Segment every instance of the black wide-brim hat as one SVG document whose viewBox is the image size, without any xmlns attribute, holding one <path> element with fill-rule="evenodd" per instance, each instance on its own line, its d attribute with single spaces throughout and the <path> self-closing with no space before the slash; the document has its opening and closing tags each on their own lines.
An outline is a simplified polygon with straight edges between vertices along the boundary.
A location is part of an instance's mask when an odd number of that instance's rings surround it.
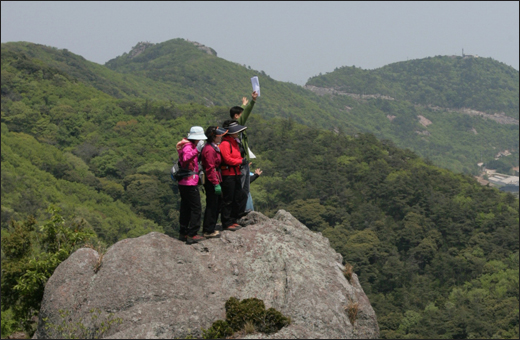
<svg viewBox="0 0 520 340">
<path fill-rule="evenodd" d="M 248 127 L 244 126 L 237 124 L 239 123 L 233 122 L 228 125 L 223 127 L 228 130 L 228 134 L 233 134 L 241 132 L 247 129 L 247 128 Z"/>
<path fill-rule="evenodd" d="M 217 127 L 214 132 L 215 134 L 215 136 L 222 136 L 226 134 L 227 132 L 228 134 L 228 130 L 220 127 Z"/>
</svg>

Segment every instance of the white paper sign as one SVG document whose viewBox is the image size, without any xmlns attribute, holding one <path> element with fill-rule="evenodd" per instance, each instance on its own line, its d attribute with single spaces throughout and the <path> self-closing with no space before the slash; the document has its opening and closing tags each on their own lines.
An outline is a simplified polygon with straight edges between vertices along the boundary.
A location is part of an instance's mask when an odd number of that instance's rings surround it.
<svg viewBox="0 0 520 340">
<path fill-rule="evenodd" d="M 255 76 L 251 78 L 251 80 L 253 91 L 256 91 L 258 95 L 259 98 L 260 96 L 260 89 L 259 80 L 257 76 Z"/>
<path fill-rule="evenodd" d="M 248 146 L 249 158 L 251 159 L 255 159 L 256 157 L 252 152 Z"/>
</svg>

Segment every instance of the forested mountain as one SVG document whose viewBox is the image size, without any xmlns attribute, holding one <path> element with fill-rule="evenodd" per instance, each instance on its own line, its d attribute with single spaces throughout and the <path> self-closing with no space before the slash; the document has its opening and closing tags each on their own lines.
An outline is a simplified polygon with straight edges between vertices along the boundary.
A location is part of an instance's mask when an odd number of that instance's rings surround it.
<svg viewBox="0 0 520 340">
<path fill-rule="evenodd" d="M 159 44 L 139 43 L 130 52 L 108 61 L 105 68 L 67 51 L 28 43 L 10 43 L 2 45 L 2 60 L 16 59 L 16 67 L 26 68 L 27 72 L 35 72 L 44 66 L 68 76 L 71 80 L 89 85 L 117 98 L 133 98 L 172 101 L 176 103 L 198 103 L 206 106 L 235 105 L 240 102 L 240 98 L 250 92 L 249 76 L 260 75 L 263 105 L 257 108 L 257 113 L 265 117 L 291 118 L 296 122 L 351 134 L 357 132 L 370 132 L 380 138 L 392 140 L 397 146 L 410 149 L 431 160 L 437 165 L 459 172 L 477 174 L 479 170 L 477 163 L 482 161 L 487 164 L 493 161 L 498 152 L 507 150 L 513 154 L 504 163 L 518 166 L 518 94 L 518 72 L 500 63 L 487 59 L 470 59 L 438 57 L 392 64 L 380 69 L 371 71 L 345 67 L 328 74 L 310 79 L 308 86 L 325 86 L 341 91 L 351 91 L 356 95 L 321 96 L 294 84 L 275 81 L 264 73 L 217 57 L 216 52 L 208 47 L 181 39 L 174 39 Z M 502 109 L 507 102 L 510 124 L 499 124 L 496 118 L 486 119 L 471 111 L 470 115 L 437 105 L 445 104 L 456 105 L 452 102 L 441 101 L 431 102 L 438 97 L 447 98 L 454 94 L 471 109 L 479 109 L 482 98 L 494 113 Z M 8 93 L 11 79 L 6 75 L 4 89 Z M 51 70 L 42 70 L 46 76 L 53 76 Z M 429 105 L 423 104 L 419 98 L 427 98 Z M 36 56 L 37 63 L 29 62 Z"/>
<path fill-rule="evenodd" d="M 22 69 L 29 73 L 36 73 L 41 79 L 51 79 L 58 75 L 73 81 L 89 85 L 115 98 L 144 97 L 152 99 L 166 97 L 174 91 L 173 87 L 163 84 L 150 81 L 145 78 L 131 75 L 122 75 L 112 71 L 101 65 L 88 61 L 81 56 L 72 53 L 65 49 L 61 50 L 53 47 L 23 42 L 2 44 L 2 62 L 5 68 L 9 65 L 18 69 Z M 5 73 L 3 80 L 4 95 L 8 96 L 11 79 L 9 73 Z"/>
<path fill-rule="evenodd" d="M 257 108 L 258 114 L 267 117 L 277 117 L 290 118 L 296 121 L 311 126 L 315 125 L 328 129 L 339 127 L 348 128 L 348 124 L 343 123 L 340 111 L 336 110 L 329 102 L 295 84 L 276 81 L 262 71 L 253 70 L 249 67 L 218 58 L 215 51 L 198 43 L 186 41 L 182 39 L 174 39 L 158 44 L 139 43 L 128 53 L 107 62 L 105 66 L 120 73 L 144 77 L 165 84 L 171 85 L 177 90 L 162 99 L 184 102 L 195 102 L 207 106 L 222 105 L 226 106 L 239 104 L 242 96 L 248 96 L 251 91 L 250 77 L 257 75 L 261 78 L 261 93 L 263 105 Z"/>
<path fill-rule="evenodd" d="M 6 125 L 2 123 L 2 168 L 1 172 L 2 180 L 2 228 L 6 228 L 10 220 L 20 220 L 32 215 L 40 219 L 44 218 L 46 209 L 51 204 L 57 204 L 61 206 L 65 215 L 83 217 L 97 234 L 107 242 L 112 243 L 122 238 L 139 236 L 152 231 L 163 231 L 162 227 L 152 221 L 140 217 L 131 210 L 129 206 L 118 200 L 114 201 L 108 193 L 119 190 L 123 193 L 123 188 L 95 176 L 83 160 L 69 152 L 65 152 L 51 145 L 39 142 L 32 136 L 22 133 L 9 132 Z M 98 189 L 105 186 L 105 193 Z"/>
<path fill-rule="evenodd" d="M 472 56 L 437 56 L 427 58 L 394 63 L 374 70 L 365 70 L 354 67 L 341 67 L 330 73 L 310 78 L 306 85 L 330 88 L 349 93 L 368 95 L 381 95 L 390 97 L 396 100 L 405 100 L 418 104 L 458 109 L 463 108 L 469 108 L 493 114 L 503 112 L 507 115 L 519 119 L 519 72 L 513 68 L 490 58 L 480 58 Z"/>
<path fill-rule="evenodd" d="M 378 140 L 374 135 L 361 133 L 352 122 L 334 131 L 324 129 L 312 108 L 333 110 L 340 100 L 348 101 L 350 109 L 365 114 L 367 128 L 377 125 L 376 118 L 381 115 L 388 124 L 395 122 L 407 128 L 384 127 L 411 145 L 424 136 L 406 132 L 417 128 L 413 119 L 419 110 L 407 100 L 368 99 L 365 103 L 349 96 L 321 97 L 295 85 L 277 82 L 260 74 L 262 93 L 248 122 L 251 148 L 258 157 L 252 167 L 261 167 L 265 174 L 251 185 L 255 209 L 271 217 L 278 209 L 286 209 L 311 229 L 328 237 L 332 245 L 354 268 L 378 316 L 382 336 L 388 338 L 463 338 L 518 337 L 518 200 L 511 195 L 479 184 L 470 176 L 443 169 L 388 140 Z M 193 47 L 194 56 L 179 57 L 182 67 L 174 63 L 165 69 L 171 51 L 163 55 L 149 47 L 131 59 L 130 54 L 109 62 L 111 69 L 85 61 L 69 52 L 23 43 L 2 44 L 2 292 L 14 292 L 15 282 L 6 280 L 44 255 L 46 249 L 38 229 L 24 229 L 31 214 L 42 224 L 48 216 L 45 210 L 50 202 L 60 208 L 66 220 L 82 220 L 107 246 L 120 239 L 158 230 L 172 236 L 177 235 L 179 199 L 177 188 L 170 180 L 168 169 L 176 153 L 175 144 L 194 126 L 220 125 L 229 115 L 229 106 L 238 104 L 240 97 L 250 92 L 249 77 L 255 73 L 244 67 L 224 61 L 191 43 L 174 39 L 157 51 L 179 45 L 189 51 Z M 210 72 L 226 65 L 230 67 L 225 79 L 239 83 L 234 93 L 225 88 L 213 98 L 209 89 L 203 94 L 216 105 L 189 99 L 183 94 L 196 94 L 196 81 L 189 85 L 190 76 L 200 68 L 211 86 Z M 2 333 L 12 319 L 10 310 L 20 317 L 24 300 L 2 298 Z M 478 133 L 499 144 L 507 131 L 472 117 Z M 282 110 L 267 114 L 264 106 L 290 108 L 284 96 L 302 104 L 297 108 L 308 115 L 298 120 L 284 115 Z M 457 120 L 449 121 L 451 113 L 441 112 L 431 126 L 431 136 Z M 177 98 L 148 97 L 147 92 L 166 93 L 176 87 Z M 21 234 L 40 240 L 28 251 Z M 392 122 L 385 117 L 384 105 L 397 116 Z M 231 79 L 235 67 L 246 80 Z M 207 68 L 203 58 L 214 59 L 211 69 Z M 456 128 L 460 135 L 468 127 L 460 123 Z M 452 145 L 451 157 L 462 157 Z M 155 77 L 173 77 L 164 83 Z M 38 278 L 33 285 L 43 285 L 44 279 Z M 147 71 L 158 65 L 152 76 Z M 138 64 L 138 57 L 148 59 Z"/>
<path fill-rule="evenodd" d="M 508 150 L 511 154 L 505 162 L 511 168 L 518 165 L 519 71 L 489 58 L 460 57 L 452 56 L 429 58 L 396 63 L 374 70 L 365 70 L 354 67 L 342 67 L 330 73 L 310 78 L 306 87 L 329 98 L 336 107 L 344 111 L 344 118 L 357 130 L 373 133 L 378 137 L 393 140 L 398 146 L 409 148 L 438 165 L 452 170 L 478 174 L 477 162 L 492 163 L 499 152 Z"/>
</svg>

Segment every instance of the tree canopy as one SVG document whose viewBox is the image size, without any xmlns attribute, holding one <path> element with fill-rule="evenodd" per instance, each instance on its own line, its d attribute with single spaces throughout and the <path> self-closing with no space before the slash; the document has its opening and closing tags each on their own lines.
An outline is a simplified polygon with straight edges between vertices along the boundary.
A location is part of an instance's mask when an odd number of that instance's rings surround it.
<svg viewBox="0 0 520 340">
<path fill-rule="evenodd" d="M 383 338 L 420 338 L 518 337 L 518 198 L 477 183 L 472 176 L 438 167 L 457 159 L 457 168 L 469 167 L 476 157 L 470 146 L 480 152 L 478 135 L 489 145 L 518 145 L 518 131 L 506 126 L 419 107 L 406 100 L 371 99 L 364 103 L 346 96 L 334 98 L 320 97 L 294 85 L 279 83 L 269 78 L 247 124 L 250 147 L 257 157 L 251 168 L 261 167 L 263 175 L 250 186 L 256 210 L 272 217 L 278 209 L 286 209 L 312 230 L 323 233 L 348 264 L 352 265 L 378 316 Z M 2 238 L 17 246 L 2 246 L 2 292 L 8 278 L 6 270 L 26 272 L 30 255 L 41 259 L 57 252 L 37 242 L 26 243 L 25 235 L 38 236 L 35 225 L 47 226 L 49 205 L 59 208 L 67 226 L 79 221 L 105 245 L 156 230 L 175 237 L 178 232 L 179 193 L 169 176 L 169 168 L 176 155 L 175 145 L 194 126 L 219 125 L 229 117 L 229 108 L 250 90 L 228 87 L 208 99 L 225 107 L 186 99 L 202 82 L 188 76 L 200 72 L 199 76 L 211 85 L 210 68 L 228 70 L 229 83 L 234 72 L 247 79 L 253 73 L 206 53 L 187 41 L 175 41 L 149 48 L 136 58 L 124 56 L 108 63 L 109 68 L 89 63 L 67 51 L 20 43 L 2 45 L 2 109 L 1 158 Z M 2 298 L 2 315 L 20 321 L 21 300 Z M 423 130 L 416 120 L 420 114 L 434 123 Z M 179 97 L 160 98 L 172 86 Z M 169 65 L 168 57 L 178 52 L 179 62 Z M 351 111 L 333 111 L 338 104 L 349 106 Z M 160 76 L 176 78 L 159 83 L 151 79 Z M 350 120 L 343 125 L 326 126 L 340 121 L 342 117 Z M 381 137 L 389 135 L 399 138 L 397 143 Z M 418 154 L 432 150 L 427 160 Z M 418 147 L 419 153 L 398 146 Z M 373 129 L 381 132 L 374 134 L 361 132 Z M 479 133 L 466 133 L 471 126 Z M 157 97 L 147 95 L 157 89 Z"/>
</svg>

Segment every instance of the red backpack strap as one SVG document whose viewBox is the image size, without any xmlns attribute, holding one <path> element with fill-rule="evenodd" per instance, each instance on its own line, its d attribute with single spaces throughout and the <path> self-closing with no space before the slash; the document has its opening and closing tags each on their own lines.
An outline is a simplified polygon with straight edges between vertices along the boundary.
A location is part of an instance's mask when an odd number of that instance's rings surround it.
<svg viewBox="0 0 520 340">
<path fill-rule="evenodd" d="M 223 163 L 221 164 L 221 168 L 222 170 L 227 169 L 234 169 L 235 175 L 237 175 L 237 166 L 231 166 L 224 163 L 224 159 L 223 158 Z M 230 149 L 230 155 L 232 152 L 232 145 L 230 141 L 228 140 L 222 140 L 221 144 L 225 141 L 229 143 Z"/>
<path fill-rule="evenodd" d="M 221 145 L 223 141 L 224 143 L 224 141 L 229 143 L 230 151 L 231 154 L 232 152 L 232 146 L 230 141 L 228 140 L 222 140 Z"/>
</svg>

